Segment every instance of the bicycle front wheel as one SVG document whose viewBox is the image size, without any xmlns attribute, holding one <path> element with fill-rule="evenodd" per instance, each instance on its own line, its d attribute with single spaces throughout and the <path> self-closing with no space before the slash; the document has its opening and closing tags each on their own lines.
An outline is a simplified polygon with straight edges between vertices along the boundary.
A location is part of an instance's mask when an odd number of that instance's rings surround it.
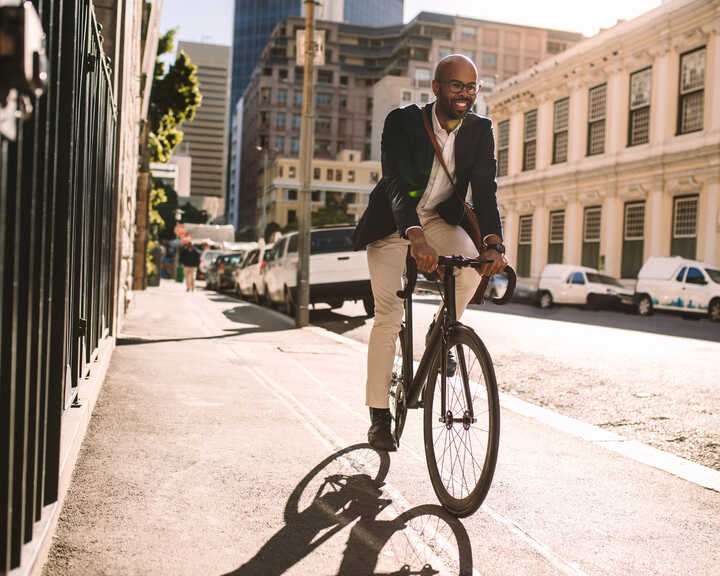
<svg viewBox="0 0 720 576">
<path fill-rule="evenodd" d="M 469 327 L 458 325 L 452 331 L 448 345 L 457 365 L 455 369 L 443 374 L 440 343 L 436 348 L 434 361 L 429 374 L 424 396 L 424 438 L 426 458 L 432 486 L 442 506 L 457 518 L 467 516 L 475 512 L 484 500 L 491 484 L 496 464 L 499 443 L 500 413 L 496 379 L 490 356 L 480 338 Z M 442 403 L 443 387 L 445 391 L 446 402 L 443 414 Z"/>
</svg>

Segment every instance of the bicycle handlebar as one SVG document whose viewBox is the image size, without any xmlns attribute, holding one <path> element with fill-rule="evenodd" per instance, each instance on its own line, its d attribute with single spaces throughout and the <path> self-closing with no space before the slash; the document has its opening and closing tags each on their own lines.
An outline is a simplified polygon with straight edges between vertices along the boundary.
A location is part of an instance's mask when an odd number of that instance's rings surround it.
<svg viewBox="0 0 720 576">
<path fill-rule="evenodd" d="M 464 268 L 462 267 L 481 268 L 483 265 L 494 262 L 492 260 L 479 258 L 468 258 L 461 256 L 438 256 L 438 265 L 453 268 Z M 501 297 L 495 297 L 491 298 L 493 303 L 499 305 L 505 304 L 510 301 L 515 289 L 517 278 L 515 270 L 509 265 L 505 265 L 504 272 L 507 277 L 507 284 L 505 292 Z"/>
</svg>

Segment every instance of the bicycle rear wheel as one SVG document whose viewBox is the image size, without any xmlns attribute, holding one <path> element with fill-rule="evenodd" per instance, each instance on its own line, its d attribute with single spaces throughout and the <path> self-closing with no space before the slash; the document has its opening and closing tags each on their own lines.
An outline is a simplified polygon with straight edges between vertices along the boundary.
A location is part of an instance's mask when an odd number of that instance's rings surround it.
<svg viewBox="0 0 720 576">
<path fill-rule="evenodd" d="M 389 392 L 389 404 L 392 420 L 392 427 L 391 431 L 398 447 L 406 419 L 407 411 L 406 396 L 407 384 L 405 376 L 407 372 L 405 364 L 405 351 L 406 345 L 405 341 L 406 327 L 402 326 L 398 336 Z"/>
<path fill-rule="evenodd" d="M 500 421 L 499 401 L 496 380 L 490 356 L 480 338 L 468 327 L 460 325 L 452 330 L 448 348 L 455 356 L 457 367 L 452 377 L 442 374 L 441 348 L 438 344 L 424 395 L 424 438 L 426 458 L 432 486 L 441 504 L 454 516 L 463 517 L 474 513 L 485 499 L 493 478 L 498 452 Z M 445 415 L 441 408 L 442 382 L 447 386 Z"/>
</svg>

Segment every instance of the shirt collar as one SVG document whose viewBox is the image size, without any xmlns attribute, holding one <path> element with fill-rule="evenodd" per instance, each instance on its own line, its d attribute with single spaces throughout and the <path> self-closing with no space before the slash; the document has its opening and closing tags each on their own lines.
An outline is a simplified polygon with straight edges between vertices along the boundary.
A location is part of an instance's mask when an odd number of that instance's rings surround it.
<svg viewBox="0 0 720 576">
<path fill-rule="evenodd" d="M 432 106 L 432 115 L 433 129 L 435 133 L 437 133 L 442 130 L 442 131 L 446 131 L 441 125 L 438 118 L 436 113 L 437 101 L 435 101 Z M 447 132 L 448 136 L 450 134 L 457 133 L 462 125 L 464 120 L 464 116 L 458 123 L 454 130 Z"/>
</svg>

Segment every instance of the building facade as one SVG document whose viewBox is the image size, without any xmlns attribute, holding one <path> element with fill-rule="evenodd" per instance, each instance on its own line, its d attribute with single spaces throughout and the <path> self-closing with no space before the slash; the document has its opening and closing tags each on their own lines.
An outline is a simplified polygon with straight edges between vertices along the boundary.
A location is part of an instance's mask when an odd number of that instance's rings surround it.
<svg viewBox="0 0 720 576">
<path fill-rule="evenodd" d="M 331 159 L 343 149 L 361 150 L 364 158 L 372 157 L 373 142 L 379 142 L 380 128 L 373 128 L 373 119 L 381 127 L 391 99 L 383 97 L 383 112 L 375 115 L 375 84 L 388 77 L 408 78 L 430 98 L 432 69 L 436 60 L 461 47 L 475 47 L 486 38 L 478 33 L 481 21 L 423 12 L 406 25 L 376 27 L 320 21 L 316 28 L 325 32 L 326 63 L 315 70 L 315 157 Z M 276 27 L 245 92 L 241 141 L 238 228 L 256 228 L 257 174 L 261 171 L 266 150 L 270 157 L 299 154 L 302 101 L 303 68 L 296 65 L 295 32 L 306 25 L 300 17 L 289 17 Z M 552 50 L 563 48 L 582 37 L 578 34 L 532 29 L 538 46 L 518 32 L 517 41 L 524 65 L 526 46 L 537 47 L 532 63 Z M 388 80 L 393 90 L 393 102 L 403 95 L 407 80 Z M 495 46 L 505 46 L 505 31 L 495 39 Z M 472 42 L 462 35 L 469 36 L 475 30 Z M 505 61 L 501 59 L 501 71 L 505 70 Z"/>
<path fill-rule="evenodd" d="M 329 205 L 345 205 L 348 213 L 356 222 L 367 206 L 370 193 L 380 178 L 380 163 L 376 161 L 364 161 L 360 150 L 342 150 L 335 159 L 314 159 L 312 166 L 312 208 L 313 212 Z M 258 177 L 261 193 L 257 199 L 257 223 L 256 233 L 258 238 L 263 237 L 266 225 L 273 222 L 283 228 L 297 222 L 299 206 L 299 192 L 301 184 L 299 178 L 299 159 L 290 157 L 277 157 L 268 168 L 268 179 L 262 172 Z"/>
<path fill-rule="evenodd" d="M 547 262 L 590 265 L 632 282 L 642 264 L 650 256 L 680 255 L 720 265 L 720 40 L 720 6 L 712 0 L 674 0 L 629 22 L 623 22 L 503 83 L 488 98 L 489 111 L 494 123 L 498 169 L 499 199 L 509 257 L 516 263 L 519 275 L 536 279 Z"/>
<path fill-rule="evenodd" d="M 182 124 L 183 142 L 192 161 L 191 188 L 190 201 L 196 208 L 207 211 L 212 219 L 225 214 L 227 154 L 228 147 L 227 136 L 229 88 L 230 47 L 226 46 L 181 41 L 178 45 L 178 49 L 187 53 L 196 66 L 202 101 L 196 112 L 193 120 Z"/>
</svg>

